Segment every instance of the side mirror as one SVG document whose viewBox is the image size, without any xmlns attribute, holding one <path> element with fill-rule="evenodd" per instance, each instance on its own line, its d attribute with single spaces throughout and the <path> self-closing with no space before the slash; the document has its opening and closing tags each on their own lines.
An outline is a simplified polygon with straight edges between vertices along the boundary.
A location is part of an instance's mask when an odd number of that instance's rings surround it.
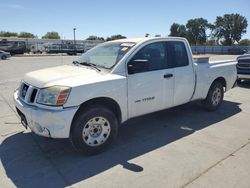
<svg viewBox="0 0 250 188">
<path fill-rule="evenodd" d="M 127 69 L 128 67 L 128 72 L 129 74 L 133 74 L 143 72 L 148 70 L 148 67 L 149 61 L 145 59 L 133 59 L 135 60 L 131 60 L 128 64 Z"/>
</svg>

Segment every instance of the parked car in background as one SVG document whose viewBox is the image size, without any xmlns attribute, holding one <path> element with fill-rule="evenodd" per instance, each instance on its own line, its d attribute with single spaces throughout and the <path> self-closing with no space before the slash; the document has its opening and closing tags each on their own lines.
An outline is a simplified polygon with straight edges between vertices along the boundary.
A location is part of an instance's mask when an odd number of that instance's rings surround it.
<svg viewBox="0 0 250 188">
<path fill-rule="evenodd" d="M 250 51 L 247 52 L 243 55 L 239 56 L 237 59 L 237 67 L 238 81 L 246 80 L 250 80 Z"/>
<path fill-rule="evenodd" d="M 11 56 L 9 52 L 7 52 L 0 50 L 0 59 L 3 60 L 7 59 L 7 58 L 11 57 Z"/>
<path fill-rule="evenodd" d="M 8 52 L 12 55 L 17 54 L 23 54 L 28 51 L 27 50 L 25 41 L 11 41 L 4 39 L 0 41 L 0 50 L 2 50 Z"/>
<path fill-rule="evenodd" d="M 43 54 L 41 53 L 45 52 L 45 45 L 43 44 L 33 44 L 35 45 L 31 45 L 30 50 L 31 53 L 38 54 Z"/>
<path fill-rule="evenodd" d="M 67 53 L 69 55 L 76 55 L 78 53 L 83 53 L 85 52 L 84 47 L 84 45 L 80 44 L 63 44 L 54 43 L 46 45 L 45 51 L 48 53 Z"/>
</svg>

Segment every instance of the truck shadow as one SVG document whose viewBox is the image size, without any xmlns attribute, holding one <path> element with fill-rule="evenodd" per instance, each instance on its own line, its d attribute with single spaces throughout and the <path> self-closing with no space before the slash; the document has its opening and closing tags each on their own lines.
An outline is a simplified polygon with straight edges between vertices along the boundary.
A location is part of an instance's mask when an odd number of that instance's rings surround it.
<svg viewBox="0 0 250 188">
<path fill-rule="evenodd" d="M 69 186 L 92 177 L 118 165 L 122 166 L 123 170 L 129 170 L 140 174 L 144 167 L 129 162 L 130 160 L 167 145 L 177 140 L 190 135 L 194 132 L 215 124 L 228 118 L 240 112 L 239 103 L 225 101 L 217 112 L 209 112 L 202 110 L 202 108 L 193 103 L 173 108 L 137 118 L 129 121 L 120 127 L 120 133 L 116 142 L 109 150 L 101 154 L 94 156 L 83 156 L 75 152 L 67 139 L 58 139 L 56 140 L 39 137 L 31 133 L 20 133 L 10 136 L 4 140 L 0 147 L 0 151 L 1 161 L 8 177 L 17 187 L 58 187 Z"/>
</svg>

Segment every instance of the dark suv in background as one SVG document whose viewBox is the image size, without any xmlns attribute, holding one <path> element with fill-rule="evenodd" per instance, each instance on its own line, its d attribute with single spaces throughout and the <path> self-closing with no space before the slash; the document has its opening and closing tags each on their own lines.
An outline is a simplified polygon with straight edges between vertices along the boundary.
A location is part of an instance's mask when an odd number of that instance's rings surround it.
<svg viewBox="0 0 250 188">
<path fill-rule="evenodd" d="M 3 40 L 0 41 L 0 50 L 2 50 L 8 52 L 12 55 L 19 54 L 25 54 L 23 53 L 27 52 L 26 43 L 25 41 L 11 41 L 3 39 Z"/>
<path fill-rule="evenodd" d="M 237 58 L 237 67 L 238 79 L 239 81 L 244 80 L 250 80 L 250 51 L 248 51 L 248 52 L 242 55 Z"/>
</svg>

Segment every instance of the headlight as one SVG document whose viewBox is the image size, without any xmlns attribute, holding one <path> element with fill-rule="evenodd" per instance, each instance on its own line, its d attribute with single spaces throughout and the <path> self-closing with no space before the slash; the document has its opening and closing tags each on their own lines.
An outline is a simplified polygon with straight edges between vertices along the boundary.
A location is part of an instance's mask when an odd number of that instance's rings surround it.
<svg viewBox="0 0 250 188">
<path fill-rule="evenodd" d="M 36 102 L 41 104 L 57 106 L 61 106 L 61 105 L 65 104 L 66 101 L 68 97 L 70 91 L 70 87 L 62 86 L 54 86 L 46 88 L 40 90 L 38 94 L 37 100 Z"/>
</svg>

